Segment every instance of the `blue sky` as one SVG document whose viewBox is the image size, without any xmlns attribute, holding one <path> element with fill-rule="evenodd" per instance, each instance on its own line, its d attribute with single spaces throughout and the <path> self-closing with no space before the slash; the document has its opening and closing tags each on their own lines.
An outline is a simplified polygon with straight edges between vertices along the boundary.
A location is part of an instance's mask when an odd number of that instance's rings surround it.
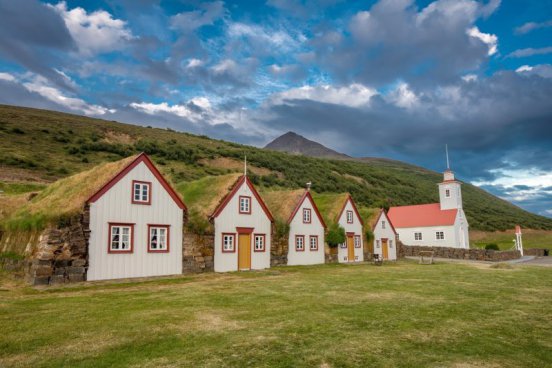
<svg viewBox="0 0 552 368">
<path fill-rule="evenodd" d="M 459 177 L 536 213 L 552 217 L 552 1 L 390 0 L 345 2 L 336 0 L 308 1 L 281 0 L 220 2 L 131 0 L 117 1 L 0 1 L 0 103 L 39 107 L 138 124 L 165 127 L 261 146 L 290 129 L 349 155 L 395 158 L 440 171 L 444 169 L 444 145 L 448 142 L 453 166 Z"/>
</svg>

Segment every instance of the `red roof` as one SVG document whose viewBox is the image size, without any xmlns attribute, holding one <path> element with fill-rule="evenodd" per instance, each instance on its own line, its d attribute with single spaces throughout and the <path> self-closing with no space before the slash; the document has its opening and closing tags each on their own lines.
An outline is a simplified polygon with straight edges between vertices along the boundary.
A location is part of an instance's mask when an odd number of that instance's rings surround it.
<svg viewBox="0 0 552 368">
<path fill-rule="evenodd" d="M 407 206 L 391 207 L 386 215 L 396 228 L 418 227 L 437 226 L 448 226 L 454 224 L 457 214 L 457 209 L 441 210 L 439 203 L 428 204 Z"/>
</svg>

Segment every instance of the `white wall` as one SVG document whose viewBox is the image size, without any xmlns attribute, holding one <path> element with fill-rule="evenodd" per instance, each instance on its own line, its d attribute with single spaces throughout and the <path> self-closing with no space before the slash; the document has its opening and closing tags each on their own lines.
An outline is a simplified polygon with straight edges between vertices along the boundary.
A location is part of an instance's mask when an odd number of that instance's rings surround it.
<svg viewBox="0 0 552 368">
<path fill-rule="evenodd" d="M 361 248 L 355 248 L 354 252 L 355 256 L 355 262 L 360 262 L 364 260 L 363 246 L 363 242 L 362 225 L 359 218 L 354 210 L 350 199 L 348 199 L 342 214 L 338 221 L 339 225 L 343 227 L 346 233 L 353 233 L 360 236 L 361 244 Z M 338 260 L 340 263 L 347 262 L 351 262 L 348 259 L 348 252 L 347 248 L 343 248 L 340 244 L 338 247 Z M 347 223 L 346 215 L 347 211 L 353 211 L 353 224 Z"/>
<path fill-rule="evenodd" d="M 251 269 L 264 269 L 270 267 L 271 231 L 271 222 L 245 181 L 230 200 L 222 211 L 214 220 L 215 232 L 214 257 L 214 268 L 215 272 L 238 271 L 238 235 L 235 227 L 245 227 L 254 228 L 251 238 Z M 231 253 L 222 253 L 222 233 L 235 233 L 235 252 Z M 251 214 L 239 214 L 239 195 L 251 196 Z M 254 234 L 265 234 L 265 252 L 254 252 L 253 244 Z"/>
<path fill-rule="evenodd" d="M 395 228 L 399 236 L 399 240 L 406 245 L 430 246 L 441 247 L 459 247 L 457 243 L 455 226 L 440 226 L 408 228 Z M 445 240 L 436 240 L 436 231 L 443 231 Z M 414 232 L 422 232 L 422 241 L 415 240 Z"/>
<path fill-rule="evenodd" d="M 325 263 L 325 247 L 324 228 L 317 215 L 309 199 L 305 197 L 301 206 L 290 223 L 288 254 L 288 265 L 303 265 L 320 264 Z M 305 235 L 305 250 L 303 251 L 297 252 L 295 246 L 295 235 Z M 318 236 L 318 251 L 310 251 L 309 235 Z M 303 208 L 311 209 L 311 223 L 307 224 L 303 223 Z"/>
<path fill-rule="evenodd" d="M 470 248 L 469 235 L 469 225 L 466 218 L 464 211 L 461 209 L 459 209 L 455 224 L 457 244 L 457 247 L 469 249 Z"/>
<path fill-rule="evenodd" d="M 396 237 L 388 218 L 385 213 L 382 213 L 374 227 L 374 239 L 373 244 L 374 254 L 378 254 L 383 257 L 382 243 L 383 245 L 382 239 L 388 239 L 388 260 L 397 260 L 396 245 Z M 382 222 L 385 221 L 385 228 L 383 227 Z M 377 242 L 377 241 L 379 241 L 379 247 Z"/>
<path fill-rule="evenodd" d="M 182 233 L 183 211 L 173 200 L 146 165 L 142 161 L 95 202 L 90 204 L 90 226 L 91 232 L 89 242 L 89 266 L 87 274 L 87 280 L 96 280 L 182 274 Z M 109 222 L 135 223 L 134 228 L 134 248 L 132 253 L 108 253 Z M 170 251 L 166 253 L 148 253 L 148 224 L 165 224 L 170 225 Z M 131 204 L 132 180 L 152 181 L 151 200 L 151 205 Z"/>
<path fill-rule="evenodd" d="M 439 189 L 440 205 L 441 210 L 445 210 L 452 209 L 462 208 L 461 184 L 457 182 L 452 182 L 448 183 L 444 182 L 438 185 Z M 450 190 L 450 196 L 446 198 L 446 190 Z"/>
</svg>

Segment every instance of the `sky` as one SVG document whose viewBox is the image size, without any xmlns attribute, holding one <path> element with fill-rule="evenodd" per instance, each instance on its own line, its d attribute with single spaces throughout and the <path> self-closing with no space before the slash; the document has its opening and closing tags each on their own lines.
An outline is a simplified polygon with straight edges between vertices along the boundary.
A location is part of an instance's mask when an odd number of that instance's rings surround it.
<svg viewBox="0 0 552 368">
<path fill-rule="evenodd" d="M 45 108 L 130 123 L 165 127 L 261 147 L 290 129 L 340 152 L 359 157 L 371 156 L 398 159 L 441 172 L 446 168 L 444 146 L 448 144 L 452 167 L 459 179 L 479 186 L 532 212 L 552 217 L 552 0 L 508 1 L 439 0 L 433 1 L 396 0 L 358 1 L 321 0 L 215 1 L 210 2 L 138 0 L 68 1 L 0 0 L 0 103 Z"/>
</svg>

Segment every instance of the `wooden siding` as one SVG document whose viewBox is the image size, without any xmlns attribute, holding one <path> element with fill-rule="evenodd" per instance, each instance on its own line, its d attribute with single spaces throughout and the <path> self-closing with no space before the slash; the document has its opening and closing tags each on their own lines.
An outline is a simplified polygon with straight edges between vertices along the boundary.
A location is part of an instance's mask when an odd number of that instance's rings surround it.
<svg viewBox="0 0 552 368">
<path fill-rule="evenodd" d="M 302 265 L 323 264 L 325 261 L 325 249 L 324 245 L 325 241 L 324 234 L 324 228 L 311 203 L 305 196 L 301 205 L 290 222 L 288 254 L 288 265 Z M 295 246 L 295 235 L 305 235 L 305 250 L 297 253 Z M 318 251 L 310 251 L 310 235 L 318 236 Z M 311 210 L 311 223 L 303 223 L 303 209 L 307 208 Z"/>
<path fill-rule="evenodd" d="M 338 221 L 339 225 L 343 227 L 346 233 L 354 233 L 354 235 L 360 236 L 361 242 L 361 247 L 354 249 L 355 258 L 354 262 L 360 262 L 364 260 L 363 243 L 363 229 L 362 224 L 355 211 L 352 204 L 350 199 L 348 198 L 345 206 Z M 340 244 L 338 247 L 338 262 L 342 263 L 346 263 L 350 262 L 348 259 L 348 252 L 347 248 L 342 248 Z M 353 223 L 347 223 L 347 211 L 353 211 Z"/>
</svg>

